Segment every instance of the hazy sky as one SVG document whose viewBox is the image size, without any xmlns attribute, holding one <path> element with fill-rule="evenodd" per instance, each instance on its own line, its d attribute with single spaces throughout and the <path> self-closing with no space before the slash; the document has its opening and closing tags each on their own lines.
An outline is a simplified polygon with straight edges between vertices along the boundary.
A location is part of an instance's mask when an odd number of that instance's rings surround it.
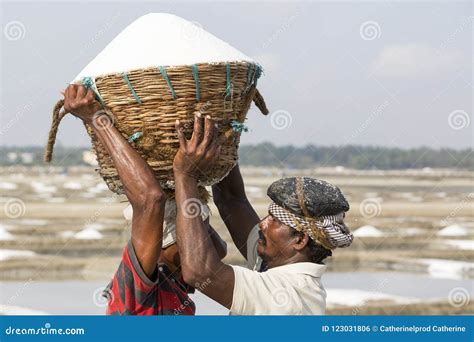
<svg viewBox="0 0 474 342">
<path fill-rule="evenodd" d="M 0 141 L 1 145 L 44 145 L 50 125 L 52 108 L 60 96 L 59 91 L 124 28 L 136 18 L 150 12 L 170 12 L 194 22 L 260 62 L 266 71 L 258 84 L 272 114 L 265 117 L 254 107 L 249 111 L 247 124 L 251 131 L 243 134 L 242 143 L 269 141 L 279 145 L 284 144 L 304 145 L 310 143 L 325 145 L 353 144 L 410 147 L 420 146 L 465 148 L 473 146 L 473 20 L 472 2 L 260 2 L 129 2 L 2 2 Z M 69 115 L 62 123 L 57 142 L 71 146 L 89 146 L 90 142 L 80 121 Z"/>
</svg>

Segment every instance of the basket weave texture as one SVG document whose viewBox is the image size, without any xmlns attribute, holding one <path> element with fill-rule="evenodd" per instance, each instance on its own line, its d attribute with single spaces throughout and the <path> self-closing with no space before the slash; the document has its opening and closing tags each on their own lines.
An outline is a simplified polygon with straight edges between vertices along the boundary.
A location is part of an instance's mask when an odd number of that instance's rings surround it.
<svg viewBox="0 0 474 342">
<path fill-rule="evenodd" d="M 179 147 L 179 143 L 175 129 L 175 123 L 178 118 L 184 125 L 184 134 L 188 140 L 192 134 L 195 114 L 209 115 L 219 126 L 219 144 L 222 148 L 220 158 L 210 172 L 199 179 L 200 186 L 213 185 L 227 175 L 237 162 L 239 143 L 244 121 L 253 100 L 263 114 L 268 113 L 264 100 L 256 88 L 261 69 L 257 64 L 246 62 L 214 63 L 205 63 L 187 66 L 139 69 L 120 74 L 111 74 L 98 77 L 89 85 L 96 93 L 96 97 L 101 101 L 113 124 L 147 162 L 153 170 L 162 187 L 166 189 L 174 189 L 173 170 L 173 159 Z M 86 125 L 99 166 L 99 172 L 111 191 L 120 194 L 124 193 L 123 186 L 110 156 L 94 134 L 93 128 Z M 63 104 L 61 99 L 54 108 L 52 124 L 45 153 L 45 160 L 50 161 L 59 124 L 66 113 L 60 110 Z"/>
</svg>

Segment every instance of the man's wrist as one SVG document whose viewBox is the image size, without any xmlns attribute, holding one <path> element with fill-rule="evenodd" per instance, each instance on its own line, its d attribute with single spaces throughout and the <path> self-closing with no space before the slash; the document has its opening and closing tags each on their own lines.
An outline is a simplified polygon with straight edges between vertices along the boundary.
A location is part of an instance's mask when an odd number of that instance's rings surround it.
<svg viewBox="0 0 474 342">
<path fill-rule="evenodd" d="M 113 126 L 113 121 L 109 116 L 109 115 L 104 112 L 99 111 L 88 117 L 84 119 L 84 123 L 85 122 L 97 129 L 102 130 L 103 130 L 112 126 Z"/>
<path fill-rule="evenodd" d="M 174 176 L 175 180 L 184 180 L 193 181 L 197 182 L 198 178 L 198 175 L 188 172 L 174 169 Z"/>
</svg>

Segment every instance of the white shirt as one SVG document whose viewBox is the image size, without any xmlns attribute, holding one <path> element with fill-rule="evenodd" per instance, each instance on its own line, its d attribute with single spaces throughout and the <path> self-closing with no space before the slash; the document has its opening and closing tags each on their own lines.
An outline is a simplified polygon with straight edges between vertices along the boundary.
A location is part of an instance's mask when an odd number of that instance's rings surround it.
<svg viewBox="0 0 474 342">
<path fill-rule="evenodd" d="M 247 242 L 248 269 L 240 266 L 232 266 L 235 276 L 235 280 L 232 305 L 230 309 L 230 315 L 325 315 L 326 299 L 326 292 L 321 282 L 321 277 L 327 266 L 308 262 L 296 263 L 272 268 L 264 272 L 258 272 L 262 259 L 257 255 L 258 235 L 259 226 L 255 226 L 249 235 Z"/>
</svg>

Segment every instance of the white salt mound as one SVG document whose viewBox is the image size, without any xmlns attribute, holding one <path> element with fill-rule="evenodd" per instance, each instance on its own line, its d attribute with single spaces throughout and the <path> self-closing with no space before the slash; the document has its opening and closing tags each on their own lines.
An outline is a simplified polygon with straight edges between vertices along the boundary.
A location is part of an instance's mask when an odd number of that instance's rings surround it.
<svg viewBox="0 0 474 342">
<path fill-rule="evenodd" d="M 356 237 L 380 237 L 384 235 L 384 233 L 377 228 L 373 226 L 369 225 L 366 225 L 359 228 L 352 233 Z"/>
<path fill-rule="evenodd" d="M 0 227 L 0 240 L 10 240 L 14 239 L 14 236 L 8 232 L 8 230 L 1 226 Z"/>
<path fill-rule="evenodd" d="M 87 228 L 75 234 L 74 235 L 75 240 L 76 239 L 93 240 L 98 239 L 102 239 L 103 237 L 103 235 L 95 229 L 93 228 Z"/>
<path fill-rule="evenodd" d="M 393 303 L 400 304 L 412 303 L 417 301 L 416 299 L 412 298 L 405 297 L 384 293 L 373 291 L 366 291 L 355 289 L 346 289 L 328 288 L 327 291 L 327 297 L 326 301 L 328 307 L 343 306 L 362 306 L 367 304 L 371 301 L 389 301 Z"/>
<path fill-rule="evenodd" d="M 74 81 L 78 81 L 85 77 L 95 77 L 106 74 L 121 72 L 148 67 L 188 65 L 207 62 L 211 63 L 218 62 L 243 61 L 254 62 L 250 58 L 220 39 L 203 29 L 200 24 L 191 22 L 175 15 L 164 13 L 150 13 L 137 19 L 128 26 L 101 51 L 76 77 Z"/>
<path fill-rule="evenodd" d="M 57 187 L 51 185 L 47 185 L 41 182 L 35 182 L 37 181 L 33 182 L 32 181 L 31 185 L 36 192 L 41 193 L 53 193 L 57 191 Z"/>
<path fill-rule="evenodd" d="M 474 268 L 474 263 L 462 261 L 455 260 L 435 259 L 419 259 L 420 262 L 428 266 L 428 271 L 432 277 L 436 278 L 449 279 L 462 279 L 472 272 Z"/>
<path fill-rule="evenodd" d="M 63 188 L 67 189 L 76 190 L 82 189 L 83 185 L 79 182 L 70 181 L 63 184 Z"/>
<path fill-rule="evenodd" d="M 26 250 L 16 250 L 4 249 L 0 249 L 0 261 L 6 260 L 14 258 L 19 258 L 32 257 L 36 255 L 36 253 L 32 251 Z"/>
<path fill-rule="evenodd" d="M 6 182 L 0 182 L 0 189 L 9 190 L 13 190 L 18 188 L 17 184 L 16 183 Z"/>
<path fill-rule="evenodd" d="M 446 240 L 445 243 L 446 244 L 450 246 L 454 247 L 458 249 L 465 250 L 474 250 L 474 241 L 470 240 Z"/>
<path fill-rule="evenodd" d="M 64 238 L 69 238 L 74 236 L 75 234 L 75 232 L 70 230 L 65 230 L 67 231 L 60 232 L 60 236 Z"/>
<path fill-rule="evenodd" d="M 468 235 L 468 231 L 467 228 L 461 226 L 456 224 L 454 224 L 444 228 L 437 233 L 438 236 L 463 236 Z"/>
</svg>

